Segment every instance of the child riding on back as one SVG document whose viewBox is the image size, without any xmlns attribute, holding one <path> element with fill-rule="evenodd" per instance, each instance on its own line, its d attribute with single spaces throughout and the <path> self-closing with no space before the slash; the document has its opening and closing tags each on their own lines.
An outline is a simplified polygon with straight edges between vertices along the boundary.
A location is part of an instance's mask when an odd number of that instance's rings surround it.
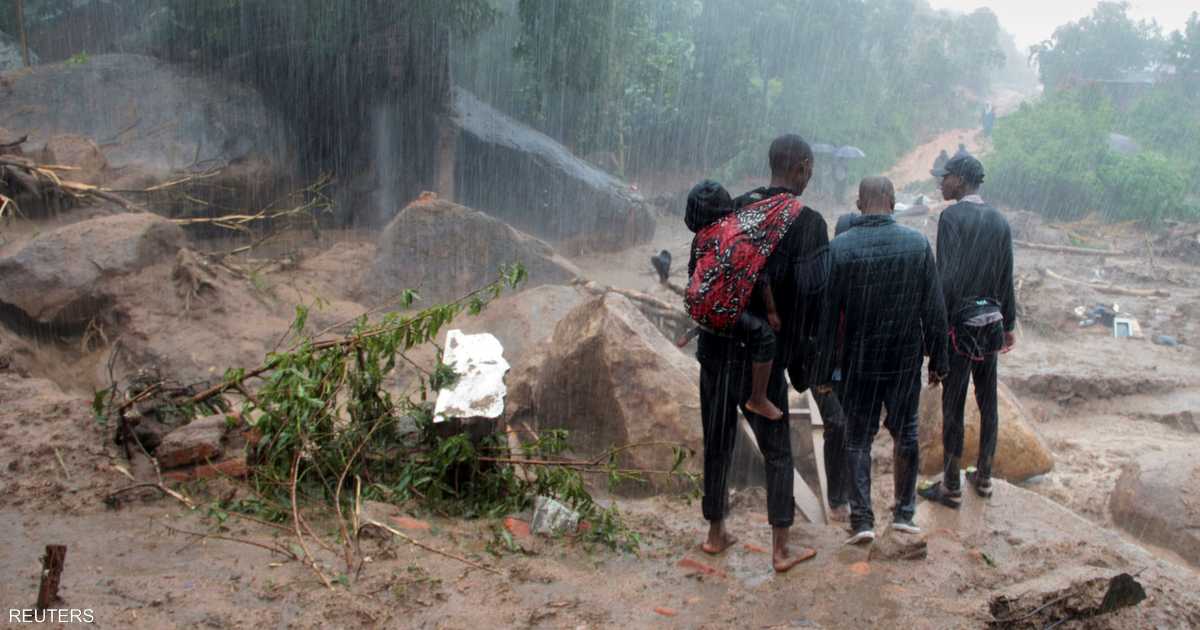
<svg viewBox="0 0 1200 630">
<path fill-rule="evenodd" d="M 767 313 L 766 320 L 747 310 L 741 312 L 731 330 L 725 331 L 745 343 L 752 365 L 752 394 L 745 404 L 747 410 L 770 420 L 782 419 L 783 412 L 767 398 L 767 390 L 775 353 L 776 337 L 775 333 L 781 326 L 770 284 L 770 278 L 765 268 L 759 273 L 753 292 L 762 302 Z M 736 211 L 731 197 L 724 187 L 713 181 L 707 180 L 693 187 L 688 196 L 685 218 L 689 230 L 696 233 Z M 689 278 L 695 273 L 697 242 L 694 238 L 689 263 Z M 681 347 L 699 331 L 695 328 L 677 342 Z"/>
</svg>

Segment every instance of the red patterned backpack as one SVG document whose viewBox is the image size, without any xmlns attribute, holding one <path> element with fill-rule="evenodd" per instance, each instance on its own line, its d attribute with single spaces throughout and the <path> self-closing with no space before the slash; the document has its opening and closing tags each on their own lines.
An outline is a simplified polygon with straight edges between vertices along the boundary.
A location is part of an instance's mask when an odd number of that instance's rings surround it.
<svg viewBox="0 0 1200 630">
<path fill-rule="evenodd" d="M 790 193 L 781 193 L 742 208 L 703 228 L 696 235 L 697 252 L 696 265 L 685 294 L 685 302 L 690 316 L 699 324 L 717 332 L 729 331 L 748 304 L 757 280 L 767 260 L 804 208 L 803 201 Z"/>
</svg>

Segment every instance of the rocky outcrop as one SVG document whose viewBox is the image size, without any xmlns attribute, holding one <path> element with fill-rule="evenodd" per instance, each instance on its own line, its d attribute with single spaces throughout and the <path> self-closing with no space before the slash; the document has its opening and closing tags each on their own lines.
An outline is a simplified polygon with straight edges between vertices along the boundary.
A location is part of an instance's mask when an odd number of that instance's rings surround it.
<svg viewBox="0 0 1200 630">
<path fill-rule="evenodd" d="M 1170 455 L 1155 454 L 1128 464 L 1122 472 L 1110 497 L 1110 509 L 1115 523 L 1139 539 L 1174 551 L 1196 566 L 1200 566 L 1200 463 L 1192 452 L 1184 451 Z"/>
<path fill-rule="evenodd" d="M 624 183 L 572 154 L 568 149 L 549 137 L 497 111 L 466 91 L 456 89 L 454 105 L 460 135 L 457 152 L 455 189 L 459 199 L 536 236 L 555 242 L 569 242 L 574 247 L 614 251 L 647 241 L 654 236 L 655 222 L 648 205 Z"/>
<path fill-rule="evenodd" d="M 138 55 L 112 54 L 92 56 L 80 62 L 67 62 L 39 67 L 38 72 L 11 74 L 6 92 L 3 124 L 16 135 L 28 134 L 30 145 L 43 145 L 59 134 L 79 134 L 102 146 L 109 166 L 124 177 L 163 177 L 177 170 L 221 167 L 259 155 L 278 164 L 288 160 L 284 134 L 256 91 L 227 80 L 212 80 L 186 73 L 157 59 Z"/>
<path fill-rule="evenodd" d="M 1054 466 L 1051 452 L 1034 429 L 1030 419 L 1016 397 L 1002 382 L 998 387 L 999 435 L 993 471 L 994 476 L 1013 482 L 1018 482 L 1050 471 Z M 921 468 L 922 474 L 931 475 L 939 473 L 943 465 L 941 389 L 924 389 L 921 396 L 919 433 Z M 964 443 L 962 466 L 971 466 L 977 461 L 979 442 L 979 409 L 975 402 L 973 383 L 968 392 L 964 418 Z"/>
<path fill-rule="evenodd" d="M 504 296 L 490 304 L 482 313 L 475 317 L 461 316 L 452 325 L 469 334 L 488 332 L 496 336 L 503 346 L 505 358 L 514 366 L 518 366 L 531 353 L 550 340 L 558 323 L 589 297 L 575 287 L 558 285 L 544 285 Z"/>
<path fill-rule="evenodd" d="M 15 308 L 37 323 L 74 325 L 87 322 L 96 315 L 108 298 L 102 287 L 104 280 L 133 273 L 158 262 L 172 260 L 184 242 L 184 235 L 178 226 L 154 214 L 137 213 L 107 216 L 61 227 L 35 237 L 10 254 L 0 258 L 0 304 Z"/>
<path fill-rule="evenodd" d="M 557 255 L 549 245 L 511 227 L 500 220 L 463 206 L 435 198 L 422 198 L 402 210 L 381 234 L 373 263 L 365 278 L 363 287 L 368 301 L 386 299 L 405 289 L 416 289 L 427 304 L 458 298 L 495 280 L 501 265 L 521 263 L 528 273 L 528 286 L 568 282 L 580 274 L 573 264 Z"/>
<path fill-rule="evenodd" d="M 71 180 L 91 184 L 97 184 L 101 182 L 108 168 L 108 163 L 106 157 L 99 147 L 91 139 L 73 134 L 63 134 L 52 137 L 46 142 L 40 157 L 41 163 L 72 167 L 68 176 Z"/>
<path fill-rule="evenodd" d="M 612 292 L 579 305 L 558 324 L 544 354 L 528 361 L 528 365 L 510 376 L 509 419 L 543 428 L 568 429 L 571 447 L 580 455 L 596 455 L 618 446 L 651 442 L 677 443 L 699 451 L 702 441 L 697 385 L 700 370 L 695 360 L 678 351 L 628 299 Z M 671 469 L 674 453 L 667 447 L 632 448 L 618 456 L 622 466 L 661 471 Z M 675 487 L 671 480 L 662 476 L 650 476 L 648 486 L 631 484 L 621 489 L 632 493 Z M 690 463 L 698 468 L 698 458 Z"/>
<path fill-rule="evenodd" d="M 0 32 L 0 72 L 6 72 L 19 69 L 25 67 L 21 49 L 18 39 L 3 32 Z M 29 54 L 31 64 L 39 64 L 39 57 L 30 49 Z"/>
</svg>

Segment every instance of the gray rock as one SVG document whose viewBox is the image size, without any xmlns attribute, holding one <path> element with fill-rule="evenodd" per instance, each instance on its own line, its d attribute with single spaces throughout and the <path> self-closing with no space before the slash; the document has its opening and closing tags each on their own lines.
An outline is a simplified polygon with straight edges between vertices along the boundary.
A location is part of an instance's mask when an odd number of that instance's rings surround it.
<svg viewBox="0 0 1200 630">
<path fill-rule="evenodd" d="M 424 199 L 413 203 L 400 212 L 384 231 L 379 241 L 374 261 L 364 280 L 363 287 L 369 299 L 386 299 L 405 289 L 416 289 L 427 305 L 458 298 L 495 280 L 500 266 L 520 262 L 528 272 L 528 287 L 569 282 L 581 273 L 573 264 L 559 256 L 545 243 L 519 231 L 499 220 L 472 209 L 439 199 Z"/>
<path fill-rule="evenodd" d="M 42 324 L 76 324 L 88 322 L 102 309 L 107 299 L 100 284 L 102 280 L 135 272 L 155 263 L 172 259 L 184 242 L 184 234 L 178 226 L 156 215 L 145 213 L 106 216 L 68 225 L 40 235 L 27 242 L 11 255 L 0 257 L 0 302 L 17 308 L 30 318 Z"/>
<path fill-rule="evenodd" d="M 109 167 L 162 176 L 179 169 L 222 166 L 259 155 L 282 163 L 286 158 L 284 134 L 256 91 L 229 80 L 212 80 L 189 74 L 156 59 L 138 55 L 110 54 L 93 56 L 80 63 L 65 62 L 41 67 L 38 72 L 10 76 L 11 89 L 5 94 L 5 126 L 15 135 L 29 134 L 30 144 L 43 144 L 56 134 L 76 134 L 88 137 L 104 148 Z"/>
<path fill-rule="evenodd" d="M 624 183 L 574 155 L 557 141 L 497 111 L 468 92 L 460 89 L 455 91 L 456 122 L 461 132 L 457 154 L 455 190 L 464 203 L 498 217 L 527 232 L 554 242 L 573 242 L 577 247 L 614 251 L 647 241 L 654 236 L 655 222 L 648 205 Z"/>
<path fill-rule="evenodd" d="M 6 72 L 16 70 L 25 67 L 19 40 L 15 37 L 11 36 L 4 32 L 0 32 L 0 72 Z M 38 56 L 30 49 L 29 54 L 31 66 L 39 63 Z"/>
</svg>

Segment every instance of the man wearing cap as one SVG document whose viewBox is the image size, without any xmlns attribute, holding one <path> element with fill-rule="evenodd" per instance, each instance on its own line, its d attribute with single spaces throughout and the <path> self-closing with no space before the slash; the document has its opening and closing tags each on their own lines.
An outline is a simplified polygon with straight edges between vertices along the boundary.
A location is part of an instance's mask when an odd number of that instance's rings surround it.
<svg viewBox="0 0 1200 630">
<path fill-rule="evenodd" d="M 943 385 L 943 422 L 944 472 L 942 481 L 922 490 L 921 496 L 953 508 L 961 506 L 960 460 L 963 450 L 964 409 L 969 382 L 973 379 L 981 418 L 979 453 L 976 470 L 968 476 L 977 494 L 985 498 L 992 494 L 991 474 L 998 433 L 997 382 L 998 353 L 1007 351 L 1015 343 L 1013 332 L 1016 322 L 1016 307 L 1013 283 L 1013 253 L 1010 227 L 1005 218 L 981 198 L 978 191 L 984 179 L 983 166 L 971 155 L 955 155 L 937 173 L 944 198 L 955 203 L 943 211 L 939 220 L 936 247 L 936 259 L 949 320 L 951 348 L 948 374 Z"/>
</svg>

